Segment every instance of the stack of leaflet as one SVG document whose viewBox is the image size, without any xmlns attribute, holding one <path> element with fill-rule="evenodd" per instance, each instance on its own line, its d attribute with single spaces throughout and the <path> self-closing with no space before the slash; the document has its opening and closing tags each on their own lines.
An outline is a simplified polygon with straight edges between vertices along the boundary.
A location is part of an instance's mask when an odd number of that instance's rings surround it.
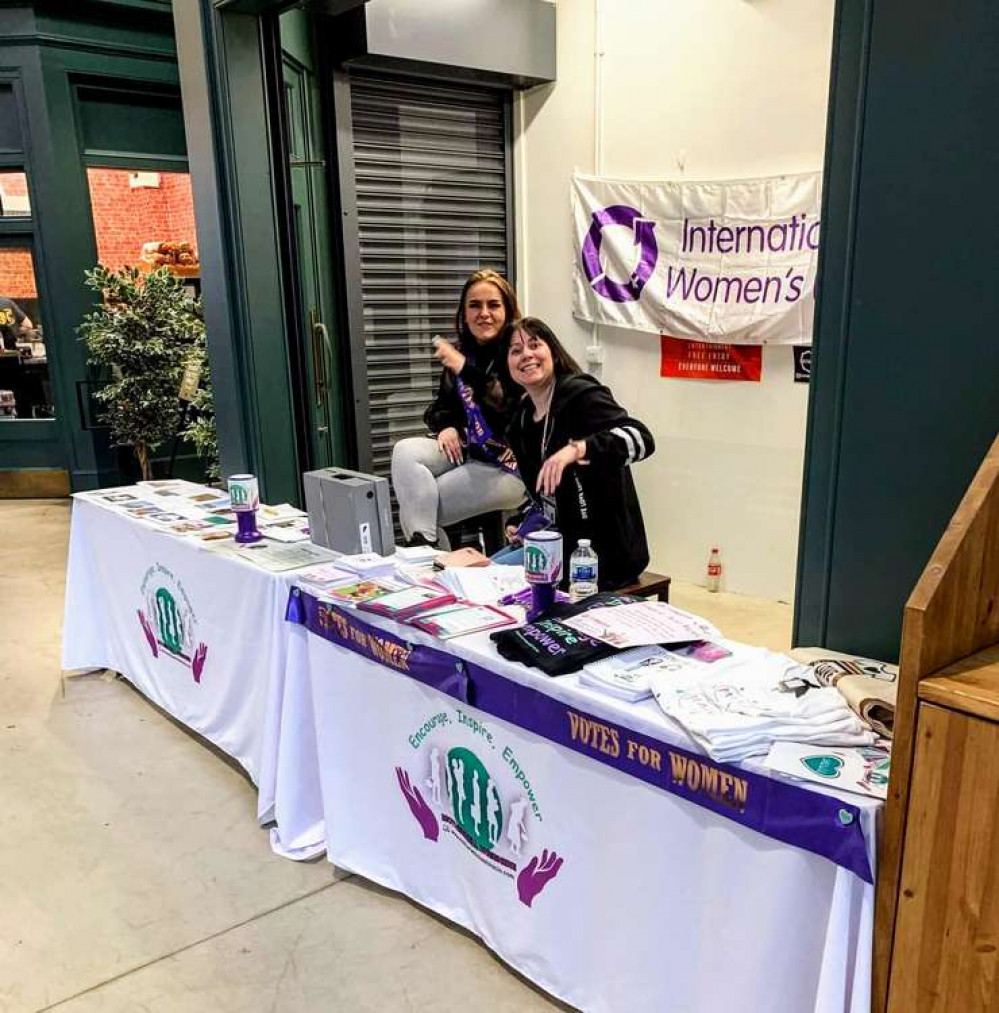
<svg viewBox="0 0 999 1013">
<path fill-rule="evenodd" d="M 373 580 L 392 574 L 395 568 L 395 562 L 392 557 L 387 557 L 374 553 L 369 552 L 347 555 L 341 555 L 336 558 L 336 566 L 348 570 L 365 579 Z"/>
<path fill-rule="evenodd" d="M 333 562 L 311 567 L 301 571 L 295 576 L 298 581 L 315 589 L 323 590 L 357 582 L 357 575 L 353 572 L 340 568 Z"/>
<path fill-rule="evenodd" d="M 396 546 L 395 551 L 396 562 L 406 565 L 417 565 L 430 564 L 441 554 L 440 550 L 428 545 L 421 546 Z"/>
<path fill-rule="evenodd" d="M 262 534 L 268 539 L 286 543 L 295 543 L 309 540 L 308 517 L 306 513 L 287 503 L 273 505 L 262 504 L 257 513 L 257 524 Z"/>
<path fill-rule="evenodd" d="M 787 657 L 761 649 L 739 647 L 727 661 L 684 672 L 650 675 L 650 686 L 661 709 L 681 726 L 717 762 L 735 761 L 767 753 L 776 740 L 836 746 L 860 746 L 873 744 L 876 736 L 848 707 L 839 693 L 831 687 L 817 687 L 808 680 L 808 670 Z"/>
<path fill-rule="evenodd" d="M 606 658 L 585 664 L 578 676 L 580 684 L 630 702 L 634 702 L 653 696 L 649 677 L 655 672 L 666 675 L 701 668 L 699 663 L 656 646 L 634 648 Z"/>
</svg>

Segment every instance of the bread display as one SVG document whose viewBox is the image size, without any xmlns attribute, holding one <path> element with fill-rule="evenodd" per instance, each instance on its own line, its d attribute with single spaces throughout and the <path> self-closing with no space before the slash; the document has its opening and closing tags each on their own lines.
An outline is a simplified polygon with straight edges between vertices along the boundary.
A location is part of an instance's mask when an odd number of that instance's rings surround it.
<svg viewBox="0 0 999 1013">
<path fill-rule="evenodd" d="M 199 272 L 199 263 L 197 253 L 193 245 L 186 241 L 154 241 L 144 243 L 140 255 L 140 266 L 147 270 L 165 266 L 175 273 L 185 275 L 193 275 Z"/>
</svg>

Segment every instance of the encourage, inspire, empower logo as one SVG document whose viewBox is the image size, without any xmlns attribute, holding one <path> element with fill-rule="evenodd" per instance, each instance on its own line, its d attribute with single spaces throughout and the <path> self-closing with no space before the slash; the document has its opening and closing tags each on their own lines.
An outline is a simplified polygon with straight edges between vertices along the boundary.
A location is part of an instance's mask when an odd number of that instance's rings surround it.
<svg viewBox="0 0 999 1013">
<path fill-rule="evenodd" d="M 619 204 L 606 207 L 593 213 L 590 226 L 583 244 L 581 258 L 583 271 L 588 282 L 595 293 L 614 302 L 625 302 L 638 300 L 646 284 L 652 276 L 658 259 L 658 248 L 655 232 L 655 222 L 642 216 L 640 211 L 628 205 Z M 633 243 L 637 248 L 637 262 L 628 280 L 623 282 L 615 281 L 608 277 L 601 262 L 601 248 L 604 236 L 604 229 L 608 226 L 623 226 L 631 230 Z"/>
<path fill-rule="evenodd" d="M 146 571 L 140 589 L 146 607 L 137 609 L 138 619 L 147 643 L 154 658 L 169 657 L 190 669 L 195 682 L 200 684 L 208 649 L 204 642 L 195 643 L 197 622 L 194 610 L 182 585 L 167 568 L 157 563 Z"/>
<path fill-rule="evenodd" d="M 433 715 L 409 736 L 410 746 L 418 753 L 412 771 L 396 765 L 396 780 L 411 813 L 427 841 L 438 842 L 442 831 L 494 872 L 515 881 L 519 901 L 528 907 L 562 868 L 563 860 L 555 851 L 531 845 L 543 817 L 537 795 L 523 766 L 510 744 L 500 748 L 490 727 L 475 717 L 458 708 Z M 481 753 L 496 752 L 493 764 L 502 774 L 495 777 L 476 751 L 465 745 L 456 744 L 453 729 L 469 733 Z"/>
</svg>

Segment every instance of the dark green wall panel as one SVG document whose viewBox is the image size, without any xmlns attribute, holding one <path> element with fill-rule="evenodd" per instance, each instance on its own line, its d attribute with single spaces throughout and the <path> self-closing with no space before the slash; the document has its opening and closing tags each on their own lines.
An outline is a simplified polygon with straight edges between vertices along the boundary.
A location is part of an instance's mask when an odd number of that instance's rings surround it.
<svg viewBox="0 0 999 1013">
<path fill-rule="evenodd" d="M 92 163 L 99 154 L 123 154 L 162 159 L 166 165 L 175 160 L 186 162 L 186 147 L 183 115 L 179 88 L 170 93 L 149 93 L 134 89 L 128 91 L 80 86 L 77 91 L 80 127 L 84 151 Z"/>
<path fill-rule="evenodd" d="M 999 427 L 999 287 L 995 283 L 999 204 L 994 198 L 999 159 L 999 6 L 984 0 L 965 0 L 956 7 L 917 0 L 841 0 L 838 6 L 813 374 L 794 640 L 888 658 L 898 657 L 904 603 Z"/>
</svg>

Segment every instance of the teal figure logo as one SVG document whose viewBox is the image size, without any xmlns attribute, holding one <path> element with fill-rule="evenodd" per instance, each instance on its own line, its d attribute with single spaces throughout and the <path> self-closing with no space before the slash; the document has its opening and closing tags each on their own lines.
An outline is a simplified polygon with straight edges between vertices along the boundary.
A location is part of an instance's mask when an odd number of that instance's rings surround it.
<svg viewBox="0 0 999 1013">
<path fill-rule="evenodd" d="M 183 627 L 174 597 L 166 588 L 160 587 L 155 594 L 156 612 L 156 618 L 162 646 L 172 653 L 179 656 L 182 652 L 183 636 Z"/>
<path fill-rule="evenodd" d="M 200 684 L 205 666 L 208 648 L 204 642 L 198 642 L 196 635 L 197 620 L 187 593 L 171 572 L 159 563 L 147 570 L 141 589 L 145 602 L 145 608 L 136 609 L 141 628 L 153 658 L 169 657 L 189 668 L 195 682 Z"/>
<path fill-rule="evenodd" d="M 447 754 L 447 771 L 454 820 L 464 831 L 476 847 L 484 851 L 492 851 L 500 837 L 503 824 L 502 808 L 497 790 L 485 767 L 474 753 L 463 747 L 454 747 Z"/>
</svg>

